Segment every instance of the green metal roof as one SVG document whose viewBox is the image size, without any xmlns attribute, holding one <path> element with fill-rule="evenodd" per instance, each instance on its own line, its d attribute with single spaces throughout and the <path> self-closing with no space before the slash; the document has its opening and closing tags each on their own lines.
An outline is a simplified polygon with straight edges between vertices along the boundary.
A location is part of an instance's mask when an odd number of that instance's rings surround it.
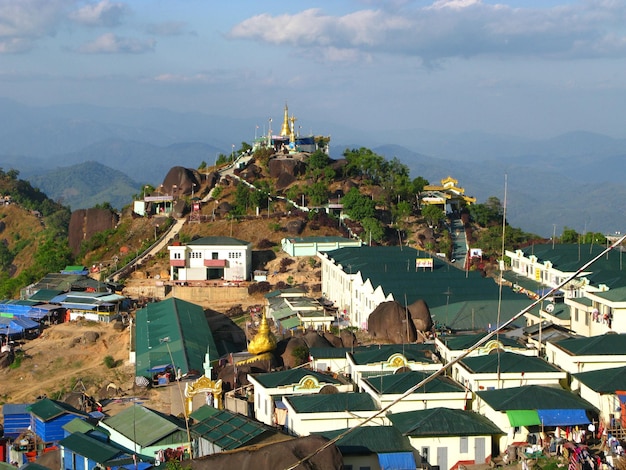
<svg viewBox="0 0 626 470">
<path fill-rule="evenodd" d="M 342 454 L 347 455 L 381 453 L 410 452 L 415 451 L 410 444 L 408 437 L 402 435 L 397 429 L 392 426 L 363 426 L 352 430 L 344 437 L 340 438 L 335 444 L 339 449 Z M 317 433 L 329 439 L 333 439 L 347 431 L 347 429 Z"/>
<path fill-rule="evenodd" d="M 518 286 L 526 290 L 526 291 L 535 292 L 544 287 L 543 284 L 511 271 L 507 271 L 502 274 L 503 279 L 513 284 L 513 286 Z"/>
<path fill-rule="evenodd" d="M 347 242 L 362 243 L 358 240 L 344 237 L 336 236 L 313 236 L 309 237 L 287 237 L 288 240 L 293 243 L 336 243 Z"/>
<path fill-rule="evenodd" d="M 572 376 L 591 389 L 602 394 L 612 394 L 618 391 L 626 390 L 626 367 L 619 367 L 615 368 L 609 368 L 600 370 L 576 373 Z"/>
<path fill-rule="evenodd" d="M 514 410 L 551 409 L 576 409 L 595 410 L 595 408 L 585 400 L 570 392 L 560 388 L 535 385 L 516 387 L 497 390 L 476 391 L 476 394 L 492 408 L 499 411 Z"/>
<path fill-rule="evenodd" d="M 285 307 L 278 310 L 272 312 L 270 315 L 273 319 L 277 321 L 297 315 L 297 312 L 293 311 L 290 307 Z"/>
<path fill-rule="evenodd" d="M 294 410 L 300 413 L 315 413 L 336 412 L 351 411 L 349 412 L 364 411 L 377 411 L 379 407 L 368 393 L 340 393 L 338 394 L 325 394 L 297 395 L 283 398 L 290 403 Z"/>
<path fill-rule="evenodd" d="M 491 278 L 483 278 L 479 272 L 473 271 L 467 272 L 453 267 L 428 253 L 419 251 L 408 247 L 364 247 L 359 248 L 347 247 L 327 252 L 328 257 L 341 266 L 345 273 L 361 273 L 361 277 L 365 280 L 369 279 L 373 286 L 381 286 L 386 294 L 392 294 L 395 301 L 403 301 L 406 297 L 406 303 L 411 304 L 417 300 L 425 300 L 437 323 L 444 323 L 455 329 L 471 329 L 473 316 L 476 322 L 477 327 L 486 328 L 489 323 L 495 324 L 497 320 L 498 302 L 501 296 L 500 319 L 502 323 L 521 311 L 520 304 L 510 304 L 509 301 L 522 299 L 522 308 L 528 304 L 527 299 L 509 289 L 503 289 L 501 295 L 499 286 Z M 415 269 L 416 258 L 433 258 L 434 269 Z"/>
<path fill-rule="evenodd" d="M 573 302 L 575 302 L 574 303 L 589 307 L 593 305 L 593 301 L 590 298 L 586 297 L 579 297 L 577 298 L 572 298 L 567 300 Z"/>
<path fill-rule="evenodd" d="M 58 444 L 76 453 L 98 463 L 105 464 L 116 457 L 123 452 L 123 450 L 82 433 L 76 432 L 61 440 Z"/>
<path fill-rule="evenodd" d="M 63 290 L 53 289 L 39 289 L 36 293 L 29 297 L 30 300 L 45 302 L 49 301 L 53 298 L 63 293 Z"/>
<path fill-rule="evenodd" d="M 626 334 L 616 334 L 610 333 L 602 335 L 589 337 L 564 339 L 556 343 L 557 346 L 570 353 L 577 356 L 606 355 L 626 355 Z"/>
<path fill-rule="evenodd" d="M 210 236 L 208 237 L 203 237 L 186 243 L 186 245 L 205 246 L 247 246 L 252 242 L 247 242 L 242 240 L 230 237 L 222 236 Z"/>
<path fill-rule="evenodd" d="M 338 348 L 334 347 L 315 347 L 309 348 L 309 355 L 315 359 L 331 359 L 346 358 L 346 353 L 360 351 L 368 348 L 368 346 L 358 346 L 353 348 L 345 347 Z"/>
<path fill-rule="evenodd" d="M 499 371 L 502 373 L 531 373 L 544 372 L 548 373 L 561 372 L 559 368 L 538 357 L 532 356 L 527 356 L 510 352 L 502 352 L 498 354 L 495 353 L 481 356 L 467 357 L 460 362 L 473 373 L 496 373 Z"/>
<path fill-rule="evenodd" d="M 617 288 L 614 288 L 607 291 L 601 292 L 597 292 L 593 293 L 594 295 L 602 298 L 606 300 L 612 302 L 626 302 L 626 287 L 621 287 Z"/>
<path fill-rule="evenodd" d="M 550 244 L 531 245 L 523 249 L 526 257 L 533 255 L 537 257 L 540 262 L 550 261 L 555 268 L 565 273 L 574 273 L 583 265 L 604 251 L 606 247 L 595 244 L 558 244 L 554 245 Z M 626 287 L 626 277 L 623 273 L 621 255 L 619 250 L 611 250 L 606 255 L 598 259 L 587 271 L 591 273 L 586 276 L 593 285 L 605 284 L 611 288 Z"/>
<path fill-rule="evenodd" d="M 406 373 L 393 374 L 369 378 L 364 380 L 378 393 L 383 394 L 402 394 L 432 374 L 419 371 L 404 372 Z M 438 376 L 412 393 L 443 393 L 464 392 L 465 390 L 462 386 L 451 379 L 443 376 Z"/>
<path fill-rule="evenodd" d="M 315 377 L 320 383 L 327 384 L 340 384 L 341 382 L 329 375 L 323 374 L 319 372 L 303 368 L 298 368 L 281 371 L 255 374 L 251 376 L 266 388 L 274 388 L 282 386 L 297 385 L 301 379 L 308 375 Z"/>
<path fill-rule="evenodd" d="M 398 344 L 376 345 L 367 349 L 358 350 L 351 354 L 354 363 L 358 365 L 375 364 L 387 361 L 393 354 L 401 354 L 405 356 L 408 361 L 418 362 L 435 363 L 431 355 L 434 350 L 434 344 Z"/>
<path fill-rule="evenodd" d="M 75 414 L 75 415 L 87 417 L 88 415 L 66 403 L 45 398 L 44 398 L 27 407 L 29 412 L 45 422 L 67 413 Z"/>
<path fill-rule="evenodd" d="M 149 376 L 148 370 L 156 365 L 169 364 L 173 362 L 176 368 L 181 368 L 183 374 L 193 370 L 203 372 L 205 355 L 208 352 L 211 362 L 220 358 L 202 306 L 175 298 L 171 298 L 160 302 L 152 303 L 137 311 L 135 332 L 136 344 L 136 376 Z M 169 338 L 169 342 L 164 342 L 164 338 Z"/>
<path fill-rule="evenodd" d="M 455 335 L 439 336 L 438 340 L 446 345 L 449 350 L 454 351 L 463 351 L 469 348 L 475 344 L 481 339 L 486 336 L 486 333 L 480 333 L 476 334 L 459 334 Z M 492 337 L 493 340 L 498 340 L 503 346 L 512 348 L 523 349 L 528 349 L 523 344 L 512 338 L 502 335 Z"/>
<path fill-rule="evenodd" d="M 68 433 L 72 433 L 76 432 L 87 433 L 96 429 L 108 435 L 108 431 L 102 429 L 98 429 L 97 425 L 90 422 L 90 420 L 76 418 L 62 426 Z"/>
<path fill-rule="evenodd" d="M 143 447 L 147 447 L 165 439 L 169 435 L 182 431 L 186 432 L 185 423 L 172 416 L 168 416 L 140 405 L 134 404 L 111 417 L 104 419 L 103 423 Z"/>
<path fill-rule="evenodd" d="M 291 329 L 297 327 L 299 327 L 302 323 L 301 319 L 297 316 L 294 316 L 280 321 L 280 326 L 283 328 L 287 329 Z"/>
<path fill-rule="evenodd" d="M 397 429 L 405 436 L 418 437 L 443 436 L 470 436 L 503 434 L 505 433 L 487 418 L 473 411 L 454 409 L 440 407 L 430 409 L 388 414 L 388 418 Z"/>
<path fill-rule="evenodd" d="M 214 411 L 198 413 L 196 412 L 191 416 L 195 419 L 202 414 L 205 417 L 198 423 L 192 427 L 192 432 L 196 435 L 200 436 L 218 446 L 224 450 L 232 450 L 244 446 L 257 437 L 267 432 L 275 432 L 262 424 L 239 414 L 224 410 L 217 410 L 213 408 Z M 200 408 L 211 408 L 205 405 Z"/>
</svg>

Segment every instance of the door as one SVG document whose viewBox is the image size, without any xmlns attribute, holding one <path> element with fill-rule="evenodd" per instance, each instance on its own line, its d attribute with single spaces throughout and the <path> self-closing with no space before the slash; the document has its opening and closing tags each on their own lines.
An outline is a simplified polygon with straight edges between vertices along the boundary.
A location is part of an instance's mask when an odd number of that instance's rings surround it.
<svg viewBox="0 0 626 470">
<path fill-rule="evenodd" d="M 485 463 L 486 456 L 485 453 L 485 437 L 478 437 L 474 439 L 475 451 L 475 464 L 481 464 Z"/>
<path fill-rule="evenodd" d="M 439 466 L 440 470 L 448 470 L 449 468 L 447 458 L 447 447 L 437 447 L 437 465 Z"/>
</svg>

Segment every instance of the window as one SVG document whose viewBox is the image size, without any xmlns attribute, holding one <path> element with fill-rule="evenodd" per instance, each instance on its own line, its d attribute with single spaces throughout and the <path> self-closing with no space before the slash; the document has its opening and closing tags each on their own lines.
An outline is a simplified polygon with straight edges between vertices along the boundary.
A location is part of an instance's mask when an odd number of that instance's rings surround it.
<svg viewBox="0 0 626 470">
<path fill-rule="evenodd" d="M 464 454 L 467 453 L 468 453 L 469 444 L 468 443 L 468 437 L 466 436 L 461 436 L 460 439 L 460 453 Z"/>
<path fill-rule="evenodd" d="M 216 252 L 212 252 L 211 257 L 211 259 L 216 260 L 218 259 L 218 253 Z"/>
</svg>

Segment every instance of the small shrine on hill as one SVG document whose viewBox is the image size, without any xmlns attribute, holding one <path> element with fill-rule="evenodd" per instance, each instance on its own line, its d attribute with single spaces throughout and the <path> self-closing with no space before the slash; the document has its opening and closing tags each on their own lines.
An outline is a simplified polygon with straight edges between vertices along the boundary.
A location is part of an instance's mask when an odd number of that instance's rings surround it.
<svg viewBox="0 0 626 470">
<path fill-rule="evenodd" d="M 449 176 L 441 180 L 440 185 L 427 185 L 423 188 L 420 199 L 423 205 L 432 205 L 440 207 L 446 214 L 452 213 L 476 202 L 476 198 L 465 195 L 465 189 L 458 186 L 458 180 Z"/>
</svg>

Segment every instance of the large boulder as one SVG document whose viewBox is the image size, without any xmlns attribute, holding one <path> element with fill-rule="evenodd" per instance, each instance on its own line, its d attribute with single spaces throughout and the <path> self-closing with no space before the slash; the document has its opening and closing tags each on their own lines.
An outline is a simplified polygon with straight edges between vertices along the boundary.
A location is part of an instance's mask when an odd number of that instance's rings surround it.
<svg viewBox="0 0 626 470">
<path fill-rule="evenodd" d="M 350 348 L 358 345 L 358 341 L 354 332 L 348 329 L 344 329 L 340 331 L 340 336 L 341 342 L 343 347 Z"/>
<path fill-rule="evenodd" d="M 282 361 L 285 368 L 293 368 L 298 366 L 308 359 L 309 351 L 309 347 L 303 337 L 291 337 L 285 345 L 284 351 L 281 355 Z"/>
<path fill-rule="evenodd" d="M 308 348 L 323 348 L 332 347 L 332 345 L 326 338 L 315 331 L 309 331 L 304 334 L 303 338 Z"/>
<path fill-rule="evenodd" d="M 424 300 L 420 299 L 408 306 L 408 310 L 412 321 L 417 331 L 424 332 L 431 331 L 434 325 L 428 306 Z"/>
<path fill-rule="evenodd" d="M 163 181 L 162 190 L 167 194 L 173 195 L 175 197 L 191 194 L 193 191 L 197 191 L 201 188 L 199 182 L 201 178 L 195 170 L 186 168 L 179 166 L 175 166 L 170 169 Z"/>
<path fill-rule="evenodd" d="M 410 317 L 408 310 L 396 301 L 388 301 L 380 304 L 370 315 L 368 319 L 368 331 L 371 336 L 378 341 L 386 341 L 397 344 L 401 344 L 405 342 L 414 342 L 417 338 L 416 330 L 413 321 L 407 321 Z"/>
<path fill-rule="evenodd" d="M 269 161 L 269 172 L 271 177 L 275 179 L 279 178 L 280 174 L 286 173 L 294 177 L 296 177 L 302 174 L 306 171 L 306 164 L 298 159 L 288 158 L 274 158 Z"/>
</svg>

